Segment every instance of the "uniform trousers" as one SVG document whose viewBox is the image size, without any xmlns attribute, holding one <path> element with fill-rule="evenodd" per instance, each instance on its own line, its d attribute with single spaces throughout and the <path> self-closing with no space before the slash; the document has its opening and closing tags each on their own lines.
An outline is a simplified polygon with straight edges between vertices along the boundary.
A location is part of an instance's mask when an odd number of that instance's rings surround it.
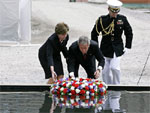
<svg viewBox="0 0 150 113">
<path fill-rule="evenodd" d="M 116 113 L 117 111 L 121 111 L 120 106 L 120 101 L 119 103 L 121 96 L 121 92 L 117 91 L 111 91 L 107 93 L 109 94 L 108 95 L 107 98 L 105 102 L 102 106 L 103 110 L 112 110 L 112 113 Z M 118 113 L 122 113 L 124 112 L 120 112 Z"/>
<path fill-rule="evenodd" d="M 121 57 L 116 57 L 116 56 L 115 52 L 113 58 L 104 57 L 105 59 L 105 63 L 104 68 L 102 72 L 102 76 L 103 80 L 106 84 L 120 84 L 120 78 L 121 74 L 120 65 L 120 61 Z"/>
</svg>

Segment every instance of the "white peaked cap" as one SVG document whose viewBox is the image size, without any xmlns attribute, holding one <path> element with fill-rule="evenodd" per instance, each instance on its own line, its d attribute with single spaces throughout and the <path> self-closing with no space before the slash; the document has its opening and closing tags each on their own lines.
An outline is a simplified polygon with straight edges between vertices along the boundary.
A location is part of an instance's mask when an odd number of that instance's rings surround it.
<svg viewBox="0 0 150 113">
<path fill-rule="evenodd" d="M 107 2 L 106 2 L 110 7 L 115 8 L 120 8 L 123 4 L 121 1 L 117 0 L 107 0 Z"/>
</svg>

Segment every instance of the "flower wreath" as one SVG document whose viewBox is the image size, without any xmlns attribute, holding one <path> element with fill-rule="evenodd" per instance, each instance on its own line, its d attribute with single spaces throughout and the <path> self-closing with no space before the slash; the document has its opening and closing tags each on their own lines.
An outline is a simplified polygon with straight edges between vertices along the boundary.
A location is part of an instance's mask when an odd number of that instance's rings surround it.
<svg viewBox="0 0 150 113">
<path fill-rule="evenodd" d="M 92 96 L 97 95 L 102 96 L 106 94 L 107 85 L 103 82 L 98 80 L 87 78 L 86 79 L 82 78 L 76 78 L 74 79 L 68 78 L 64 79 L 63 79 L 55 81 L 54 84 L 52 84 L 50 88 L 50 92 L 53 94 L 62 95 L 87 95 Z"/>
</svg>

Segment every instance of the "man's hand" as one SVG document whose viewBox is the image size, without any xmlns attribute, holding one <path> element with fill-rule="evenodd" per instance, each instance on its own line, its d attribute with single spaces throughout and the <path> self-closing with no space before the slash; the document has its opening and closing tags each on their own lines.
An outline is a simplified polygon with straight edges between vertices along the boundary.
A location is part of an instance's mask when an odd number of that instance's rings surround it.
<svg viewBox="0 0 150 113">
<path fill-rule="evenodd" d="M 95 75 L 95 79 L 98 79 L 100 76 L 100 70 L 98 68 L 94 74 Z"/>
</svg>

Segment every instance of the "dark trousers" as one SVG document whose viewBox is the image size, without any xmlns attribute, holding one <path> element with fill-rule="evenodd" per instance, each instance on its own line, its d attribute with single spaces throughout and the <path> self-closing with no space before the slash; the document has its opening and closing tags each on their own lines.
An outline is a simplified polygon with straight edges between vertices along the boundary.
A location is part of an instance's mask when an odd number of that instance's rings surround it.
<svg viewBox="0 0 150 113">
<path fill-rule="evenodd" d="M 50 66 L 48 66 L 48 62 L 46 56 L 42 55 L 39 53 L 39 60 L 42 67 L 44 71 L 45 75 L 45 79 L 47 79 L 51 77 L 52 77 L 51 71 L 50 70 Z M 57 75 L 64 75 L 63 67 L 61 57 L 60 55 L 56 57 L 53 57 L 54 65 L 54 71 L 55 71 Z"/>
</svg>

